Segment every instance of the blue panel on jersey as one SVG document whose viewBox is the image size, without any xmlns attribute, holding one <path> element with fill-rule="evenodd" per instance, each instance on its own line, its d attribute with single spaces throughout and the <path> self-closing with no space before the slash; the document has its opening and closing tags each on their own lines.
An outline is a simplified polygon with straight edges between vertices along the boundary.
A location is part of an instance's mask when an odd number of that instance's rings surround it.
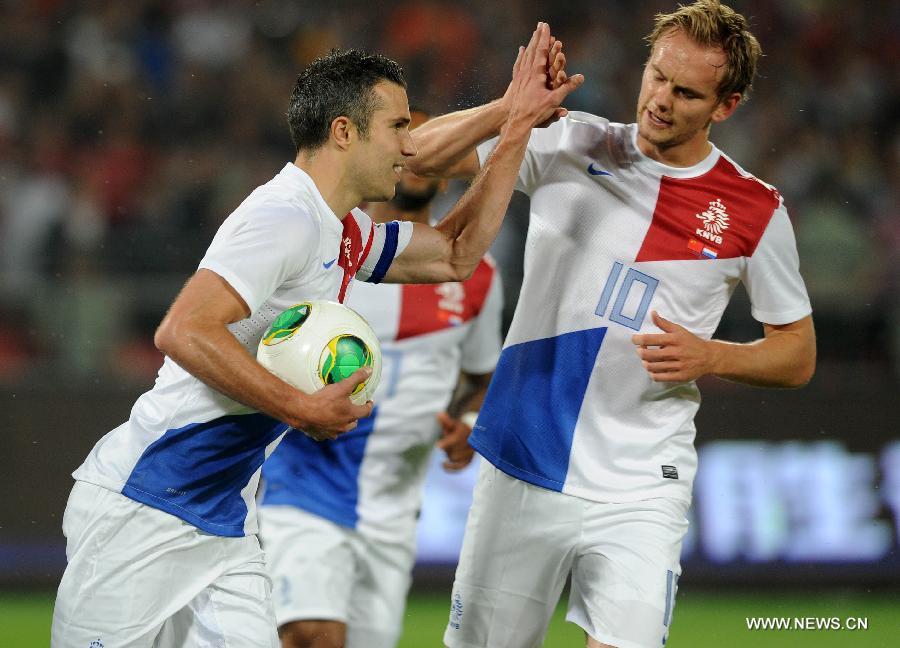
<svg viewBox="0 0 900 648">
<path fill-rule="evenodd" d="M 122 491 L 123 495 L 176 516 L 211 534 L 232 537 L 244 536 L 244 524 L 248 511 L 241 493 L 264 460 L 266 447 L 287 429 L 287 425 L 261 413 L 220 417 L 208 422 L 188 425 L 181 428 L 168 430 L 145 450 L 137 462 Z"/>
<path fill-rule="evenodd" d="M 292 505 L 346 527 L 355 528 L 358 522 L 359 472 L 368 439 L 373 430 L 377 411 L 377 406 L 370 416 L 359 420 L 356 428 L 333 440 L 318 442 L 299 432 L 290 432 L 263 466 L 264 488 L 261 505 Z"/>
<path fill-rule="evenodd" d="M 607 329 L 602 327 L 563 334 L 559 336 L 531 341 L 507 347 L 502 352 L 474 430 L 469 443 L 488 460 L 504 472 L 524 481 L 561 492 L 566 478 L 575 427 L 597 356 Z"/>
</svg>

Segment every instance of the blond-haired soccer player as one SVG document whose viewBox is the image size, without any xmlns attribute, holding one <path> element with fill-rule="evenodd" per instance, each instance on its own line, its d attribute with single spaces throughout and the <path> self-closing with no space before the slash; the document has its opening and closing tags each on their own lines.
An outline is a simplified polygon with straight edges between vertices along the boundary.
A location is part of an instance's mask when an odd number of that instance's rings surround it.
<svg viewBox="0 0 900 648">
<path fill-rule="evenodd" d="M 470 441 L 484 459 L 457 571 L 445 641 L 451 647 L 525 648 L 539 646 L 567 576 L 572 576 L 568 618 L 586 630 L 588 647 L 657 648 L 666 642 L 680 570 L 679 557 L 696 465 L 694 416 L 701 401 L 695 380 L 706 374 L 756 386 L 799 387 L 811 378 L 816 360 L 810 303 L 799 271 L 794 235 L 782 198 L 774 188 L 751 175 L 709 141 L 711 126 L 729 118 L 748 95 L 761 51 L 743 16 L 714 0 L 702 0 L 656 18 L 637 102 L 636 123 L 623 124 L 586 113 L 571 113 L 547 129 L 533 131 L 516 186 L 532 198 L 522 291 L 498 366 Z M 506 118 L 503 101 L 429 121 L 413 137 L 421 151 L 413 166 L 417 173 L 475 175 L 496 145 L 494 137 Z M 764 336 L 746 345 L 710 339 L 737 283 L 744 283 Z"/>
</svg>

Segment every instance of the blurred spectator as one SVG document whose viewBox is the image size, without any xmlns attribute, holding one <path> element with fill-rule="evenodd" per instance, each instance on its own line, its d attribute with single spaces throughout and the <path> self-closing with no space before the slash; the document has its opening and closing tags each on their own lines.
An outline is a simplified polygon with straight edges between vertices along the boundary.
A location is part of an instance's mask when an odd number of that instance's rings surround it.
<svg viewBox="0 0 900 648">
<path fill-rule="evenodd" d="M 3 272 L 5 292 L 23 293 L 33 288 L 34 283 L 45 267 L 47 245 L 54 231 L 64 219 L 69 207 L 71 191 L 69 182 L 64 173 L 64 153 L 60 144 L 65 140 L 58 125 L 45 119 L 24 138 L 20 155 L 22 163 L 5 170 L 9 175 L 5 181 L 0 209 L 4 217 L 0 225 L 0 268 Z"/>
</svg>

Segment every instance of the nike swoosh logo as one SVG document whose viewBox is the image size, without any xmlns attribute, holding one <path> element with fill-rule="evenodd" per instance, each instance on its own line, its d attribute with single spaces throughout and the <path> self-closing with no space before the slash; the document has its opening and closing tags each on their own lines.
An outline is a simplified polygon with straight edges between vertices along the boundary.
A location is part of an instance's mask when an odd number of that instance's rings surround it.
<svg viewBox="0 0 900 648">
<path fill-rule="evenodd" d="M 588 173 L 595 176 L 613 176 L 610 172 L 596 168 L 592 162 L 587 168 Z"/>
<path fill-rule="evenodd" d="M 330 267 L 335 263 L 336 259 L 336 258 L 328 262 L 323 262 L 323 266 L 326 270 L 331 268 Z"/>
</svg>

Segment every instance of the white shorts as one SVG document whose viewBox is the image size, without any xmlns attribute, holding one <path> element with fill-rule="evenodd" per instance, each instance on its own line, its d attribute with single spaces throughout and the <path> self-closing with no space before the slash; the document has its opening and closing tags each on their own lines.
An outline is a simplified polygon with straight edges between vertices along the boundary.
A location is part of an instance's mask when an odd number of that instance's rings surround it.
<svg viewBox="0 0 900 648">
<path fill-rule="evenodd" d="M 234 538 L 212 536 L 173 516 L 96 485 L 77 481 L 70 494 L 63 521 L 68 563 L 57 594 L 50 641 L 53 648 L 86 648 L 93 645 L 120 648 L 151 648 L 229 646 L 275 648 L 279 646 L 271 598 L 271 583 L 266 571 L 262 552 L 256 535 Z"/>
<path fill-rule="evenodd" d="M 260 534 L 274 586 L 275 612 L 279 627 L 295 620 L 333 620 L 347 624 L 347 648 L 389 648 L 395 645 L 401 633 L 404 608 L 411 580 L 411 572 L 415 556 L 414 536 L 406 543 L 389 543 L 372 539 L 357 531 L 343 527 L 293 506 L 261 506 L 259 512 Z"/>
<path fill-rule="evenodd" d="M 528 648 L 540 646 L 568 575 L 572 579 L 567 619 L 577 624 L 595 640 L 621 648 L 661 648 L 671 622 L 680 564 L 681 543 L 687 529 L 687 503 L 672 499 L 658 498 L 632 503 L 598 503 L 535 486 L 508 476 L 486 461 L 482 465 L 469 515 L 451 600 L 450 620 L 443 640 L 450 648 Z"/>
</svg>

